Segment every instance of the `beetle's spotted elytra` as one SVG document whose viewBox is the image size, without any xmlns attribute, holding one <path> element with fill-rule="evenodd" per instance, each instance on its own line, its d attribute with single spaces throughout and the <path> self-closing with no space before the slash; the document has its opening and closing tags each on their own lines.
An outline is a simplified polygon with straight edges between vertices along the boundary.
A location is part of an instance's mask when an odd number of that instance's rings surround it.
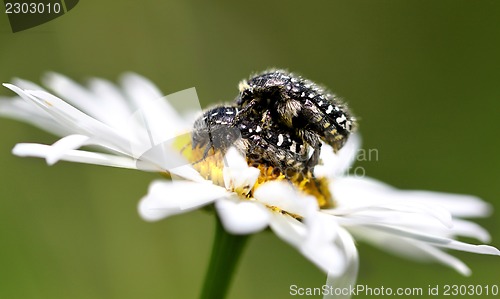
<svg viewBox="0 0 500 299">
<path fill-rule="evenodd" d="M 194 124 L 192 138 L 192 147 L 204 147 L 204 156 L 212 149 L 225 152 L 230 146 L 234 146 L 246 155 L 247 159 L 259 163 L 264 163 L 274 167 L 285 168 L 300 172 L 306 172 L 312 169 L 319 161 L 322 141 L 331 146 L 336 151 L 342 148 L 349 135 L 355 128 L 355 119 L 343 102 L 320 86 L 313 82 L 282 70 L 270 70 L 242 81 L 239 85 L 239 92 L 233 104 L 213 107 L 207 110 Z"/>
</svg>

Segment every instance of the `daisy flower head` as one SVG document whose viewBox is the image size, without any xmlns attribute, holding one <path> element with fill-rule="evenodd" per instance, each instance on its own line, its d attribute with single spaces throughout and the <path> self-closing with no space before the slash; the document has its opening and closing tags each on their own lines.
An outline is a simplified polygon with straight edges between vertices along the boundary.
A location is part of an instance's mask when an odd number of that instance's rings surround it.
<svg viewBox="0 0 500 299">
<path fill-rule="evenodd" d="M 44 78 L 44 83 L 52 93 L 33 83 L 21 80 L 3 85 L 17 93 L 18 97 L 0 99 L 0 113 L 38 126 L 62 138 L 50 145 L 20 143 L 14 147 L 13 153 L 19 156 L 42 157 L 51 165 L 61 160 L 158 172 L 167 175 L 170 179 L 159 179 L 151 183 L 147 193 L 138 204 L 139 216 L 148 221 L 155 221 L 213 204 L 222 228 L 232 235 L 248 235 L 268 228 L 299 251 L 328 275 L 328 284 L 337 288 L 355 284 L 358 268 L 358 254 L 354 239 L 365 241 L 396 254 L 417 260 L 437 261 L 453 268 L 462 274 L 469 275 L 471 270 L 462 262 L 445 251 L 449 249 L 500 256 L 500 251 L 492 246 L 468 244 L 455 239 L 459 236 L 471 237 L 485 243 L 490 241 L 489 232 L 465 218 L 488 216 L 491 207 L 477 197 L 424 191 L 402 191 L 370 178 L 349 175 L 347 171 L 354 161 L 362 141 L 356 132 L 347 137 L 351 126 L 349 116 L 341 113 L 342 104 L 324 107 L 325 113 L 338 113 L 334 131 L 324 117 L 315 116 L 316 131 L 324 134 L 322 139 L 276 125 L 268 110 L 259 111 L 256 118 L 249 109 L 263 104 L 252 101 L 246 107 L 226 106 L 221 110 L 208 110 L 203 115 L 194 88 L 165 97 L 149 80 L 135 74 L 124 74 L 120 87 L 102 79 L 91 79 L 86 88 L 61 75 L 50 74 Z M 320 88 L 304 80 L 304 86 L 312 86 L 309 93 L 302 93 L 305 100 L 316 99 L 321 107 Z M 250 80 L 239 85 L 241 94 L 257 97 L 259 90 Z M 285 121 L 298 115 L 294 102 L 279 108 Z M 242 114 L 249 118 L 238 118 L 239 127 L 232 131 L 228 124 Z M 80 150 L 84 146 L 94 147 L 99 151 Z M 281 80 L 295 80 L 279 72 Z M 238 103 L 248 103 L 242 95 Z M 192 111 L 182 116 L 178 110 Z M 200 121 L 208 128 L 199 130 Z M 216 121 L 207 120 L 212 116 L 216 117 Z"/>
</svg>

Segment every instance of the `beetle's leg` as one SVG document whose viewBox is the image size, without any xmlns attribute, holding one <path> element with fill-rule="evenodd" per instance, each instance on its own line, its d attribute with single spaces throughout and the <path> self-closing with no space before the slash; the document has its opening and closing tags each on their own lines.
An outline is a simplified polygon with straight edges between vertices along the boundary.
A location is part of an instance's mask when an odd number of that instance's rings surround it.
<svg viewBox="0 0 500 299">
<path fill-rule="evenodd" d="M 301 136 L 305 142 L 311 146 L 313 148 L 313 152 L 310 158 L 308 159 L 307 164 L 307 168 L 312 168 L 318 164 L 321 151 L 321 147 L 322 145 L 317 135 L 309 131 L 304 130 L 300 130 L 299 132 L 299 136 Z"/>
<path fill-rule="evenodd" d="M 251 114 L 253 109 L 258 103 L 259 102 L 255 99 L 253 99 L 245 106 L 240 110 L 238 112 L 234 119 L 234 125 L 242 121 L 240 120 L 247 118 L 249 114 Z"/>
</svg>

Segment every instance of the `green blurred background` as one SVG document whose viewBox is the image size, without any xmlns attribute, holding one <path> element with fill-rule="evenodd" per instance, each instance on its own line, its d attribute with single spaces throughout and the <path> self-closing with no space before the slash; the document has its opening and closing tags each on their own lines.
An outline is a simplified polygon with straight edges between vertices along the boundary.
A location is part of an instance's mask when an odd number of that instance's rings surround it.
<svg viewBox="0 0 500 299">
<path fill-rule="evenodd" d="M 326 85 L 347 100 L 358 117 L 365 148 L 378 148 L 380 160 L 361 163 L 368 175 L 402 188 L 475 194 L 492 203 L 497 212 L 495 216 L 477 221 L 492 233 L 494 246 L 500 247 L 500 161 L 498 154 L 500 95 L 500 1 L 275 1 L 219 2 L 187 1 L 126 1 L 82 1 L 69 13 L 49 23 L 15 34 L 11 33 L 6 14 L 0 15 L 0 81 L 7 82 L 15 76 L 37 81 L 46 70 L 58 71 L 83 83 L 87 77 L 98 76 L 114 80 L 124 71 L 135 71 L 151 79 L 167 94 L 195 86 L 203 104 L 232 100 L 236 94 L 238 81 L 253 72 L 272 67 L 287 68 Z M 11 155 L 10 150 L 18 142 L 53 143 L 54 137 L 28 125 L 0 118 L 0 243 L 0 298 L 196 298 L 207 266 L 213 230 L 213 216 L 199 211 L 154 223 L 142 222 L 136 211 L 136 204 L 156 175 L 133 171 L 61 162 L 49 168 L 43 160 L 18 158 Z M 326 276 L 293 249 L 267 231 L 252 237 L 230 291 L 230 298 L 288 298 L 290 283 L 305 287 L 322 286 Z M 473 275 L 467 278 L 441 265 L 416 263 L 395 257 L 360 243 L 361 266 L 358 283 L 374 287 L 423 287 L 450 284 L 500 285 L 500 258 L 463 253 L 455 253 L 473 269 Z M 0 94 L 11 95 L 3 88 Z"/>
</svg>

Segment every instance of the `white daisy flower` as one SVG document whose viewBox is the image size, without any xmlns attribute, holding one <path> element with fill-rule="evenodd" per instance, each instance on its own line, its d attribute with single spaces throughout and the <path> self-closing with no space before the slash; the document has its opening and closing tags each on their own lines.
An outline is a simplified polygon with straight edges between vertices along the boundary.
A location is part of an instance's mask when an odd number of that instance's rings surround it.
<svg viewBox="0 0 500 299">
<path fill-rule="evenodd" d="M 66 102 L 28 82 L 18 80 L 15 85 L 5 85 L 22 97 L 0 102 L 0 112 L 32 123 L 63 137 L 53 145 L 19 144 L 13 150 L 16 155 L 42 157 L 50 164 L 62 160 L 170 173 L 175 180 L 159 180 L 152 183 L 147 194 L 139 203 L 139 213 L 145 220 L 154 221 L 213 203 L 225 229 L 234 234 L 246 234 L 259 231 L 269 226 L 278 236 L 295 247 L 329 275 L 329 284 L 338 287 L 355 284 L 358 266 L 358 255 L 353 237 L 369 242 L 386 250 L 418 260 L 434 260 L 452 267 L 467 276 L 471 271 L 462 262 L 442 250 L 451 249 L 485 254 L 500 255 L 496 248 L 484 245 L 473 245 L 454 240 L 458 236 L 474 237 L 482 242 L 489 242 L 489 234 L 476 224 L 460 218 L 486 216 L 491 208 L 477 197 L 420 191 L 400 191 L 372 179 L 349 176 L 345 174 L 355 158 L 361 140 L 354 134 L 336 155 L 327 145 L 323 145 L 321 162 L 314 170 L 315 176 L 309 173 L 288 178 L 269 166 L 249 167 L 247 160 L 231 148 L 224 157 L 217 151 L 204 159 L 204 150 L 190 147 L 189 135 L 180 136 L 191 129 L 192 122 L 185 122 L 166 101 L 161 100 L 161 93 L 148 81 L 136 75 L 129 74 L 124 77 L 122 89 L 105 81 L 93 79 L 88 90 L 60 75 L 50 75 L 45 82 L 54 92 L 65 98 Z M 108 154 L 78 150 L 82 145 L 95 145 L 112 153 Z"/>
<path fill-rule="evenodd" d="M 351 176 L 346 173 L 354 161 L 361 143 L 359 135 L 353 134 L 345 146 L 336 154 L 325 144 L 321 155 L 323 164 L 316 167 L 316 174 L 328 178 L 333 201 L 330 205 L 321 207 L 321 212 L 329 218 L 334 218 L 336 223 L 347 230 L 356 239 L 370 243 L 382 249 L 403 257 L 419 261 L 434 261 L 449 266 L 464 275 L 470 275 L 471 271 L 463 262 L 443 250 L 449 249 L 491 255 L 500 255 L 500 251 L 492 246 L 468 244 L 454 239 L 459 236 L 473 238 L 485 243 L 490 242 L 490 236 L 485 229 L 474 223 L 463 218 L 488 216 L 491 211 L 490 205 L 474 196 L 415 190 L 403 191 L 368 177 Z M 329 284 L 336 286 L 355 283 L 357 272 L 357 259 L 353 257 L 345 274 L 340 279 L 334 275 L 329 276 Z"/>
<path fill-rule="evenodd" d="M 51 145 L 18 143 L 13 150 L 15 155 L 45 158 L 49 166 L 60 160 L 167 173 L 171 175 L 172 180 L 157 180 L 150 185 L 149 192 L 139 203 L 139 212 L 144 220 L 154 221 L 173 215 L 190 211 L 213 203 L 225 230 L 234 234 L 247 234 L 254 233 L 269 227 L 281 238 L 296 248 L 323 271 L 340 275 L 345 269 L 347 257 L 351 254 L 344 245 L 346 237 L 334 230 L 327 234 L 311 233 L 313 229 L 319 228 L 315 215 L 319 213 L 317 198 L 323 198 L 307 179 L 297 180 L 295 189 L 283 176 L 272 174 L 272 169 L 249 167 L 247 161 L 234 149 L 230 149 L 223 158 L 220 153 L 209 156 L 199 163 L 204 151 L 191 148 L 189 135 L 193 122 L 184 120 L 162 96 L 156 87 L 146 79 L 134 74 L 127 74 L 123 77 L 121 88 L 101 79 L 92 79 L 86 88 L 58 74 L 49 74 L 44 80 L 45 85 L 61 98 L 30 82 L 15 79 L 15 84 L 3 84 L 20 97 L 0 99 L 0 113 L 34 124 L 63 138 Z M 109 153 L 77 149 L 83 146 L 94 146 Z M 196 94 L 188 91 L 184 98 L 195 98 L 193 108 L 197 103 Z M 188 163 L 197 161 L 193 167 Z"/>
</svg>

